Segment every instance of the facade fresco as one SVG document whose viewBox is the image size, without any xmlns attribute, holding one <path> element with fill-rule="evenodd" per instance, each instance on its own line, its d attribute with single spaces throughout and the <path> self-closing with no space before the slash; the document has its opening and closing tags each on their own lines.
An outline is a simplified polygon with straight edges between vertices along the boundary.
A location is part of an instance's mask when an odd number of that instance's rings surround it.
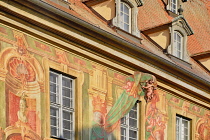
<svg viewBox="0 0 210 140">
<path fill-rule="evenodd" d="M 167 140 L 170 135 L 171 129 L 173 125 L 173 115 L 178 114 L 188 116 L 192 119 L 194 128 L 192 135 L 197 140 L 210 140 L 210 112 L 207 110 L 195 104 L 180 98 L 159 88 L 155 76 L 146 73 L 136 72 L 132 75 L 124 75 L 111 69 L 92 61 L 72 53 L 63 50 L 59 48 L 43 42 L 23 33 L 0 24 L 0 86 L 2 92 L 0 94 L 3 106 L 0 111 L 3 117 L 0 122 L 0 139 L 4 140 L 34 140 L 49 139 L 47 134 L 43 134 L 42 117 L 45 116 L 42 104 L 43 100 L 42 97 L 48 97 L 47 83 L 50 81 L 44 77 L 49 74 L 50 65 L 47 69 L 44 61 L 51 62 L 56 66 L 61 65 L 65 71 L 74 70 L 79 71 L 85 75 L 83 78 L 84 81 L 81 100 L 83 105 L 80 105 L 82 111 L 84 110 L 82 118 L 82 125 L 87 127 L 82 129 L 84 134 L 83 139 L 100 140 L 107 140 L 110 136 L 114 139 L 118 139 L 119 135 L 120 119 L 129 112 L 137 100 L 147 103 L 140 108 L 145 110 L 145 119 L 138 118 L 145 124 L 145 140 Z M 50 123 L 49 119 L 46 124 Z"/>
</svg>

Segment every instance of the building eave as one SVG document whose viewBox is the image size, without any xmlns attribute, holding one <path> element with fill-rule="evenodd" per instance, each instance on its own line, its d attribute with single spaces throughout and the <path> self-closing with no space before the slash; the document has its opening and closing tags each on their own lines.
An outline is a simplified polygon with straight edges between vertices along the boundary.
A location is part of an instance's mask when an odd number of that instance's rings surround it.
<svg viewBox="0 0 210 140">
<path fill-rule="evenodd" d="M 131 56 L 134 57 L 140 61 L 144 61 L 144 62 L 159 68 L 163 70 L 170 75 L 172 75 L 175 77 L 180 77 L 180 80 L 186 81 L 186 82 L 198 87 L 197 88 L 201 89 L 208 93 L 210 92 L 210 81 L 208 81 L 181 67 L 176 65 L 173 63 L 161 57 L 142 48 L 130 42 L 99 28 L 70 14 L 65 12 L 42 1 L 32 0 L 25 0 L 24 3 L 25 4 L 29 3 L 29 5 L 33 4 L 44 9 L 49 12 L 55 15 L 57 16 L 55 17 L 60 17 L 71 23 L 72 24 L 68 26 L 72 26 L 75 28 L 79 29 L 84 33 L 94 37 L 107 43 L 107 44 L 111 43 L 113 43 L 109 45 L 114 47 L 113 48 L 117 50 L 122 51 L 122 46 L 127 50 L 123 53 L 126 53 Z M 90 45 L 90 49 L 93 49 L 94 51 L 98 51 L 100 53 L 104 53 L 104 55 L 109 55 L 110 58 L 113 57 L 106 52 L 97 48 L 94 49 L 93 46 Z M 137 69 L 142 66 L 136 66 L 139 64 L 131 64 L 131 62 L 126 62 L 127 64 L 132 65 Z M 8 12 L 9 9 L 3 9 Z M 161 75 L 157 76 L 161 78 Z M 18 2 L 18 0 L 15 1 Z M 115 44 L 114 46 L 112 45 Z"/>
</svg>

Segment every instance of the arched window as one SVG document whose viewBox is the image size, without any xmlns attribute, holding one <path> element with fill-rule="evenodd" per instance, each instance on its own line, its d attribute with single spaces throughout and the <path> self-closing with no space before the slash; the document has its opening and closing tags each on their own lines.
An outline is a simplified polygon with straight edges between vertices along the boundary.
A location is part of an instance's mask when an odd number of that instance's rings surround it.
<svg viewBox="0 0 210 140">
<path fill-rule="evenodd" d="M 142 0 L 115 0 L 116 4 L 116 15 L 112 20 L 112 25 L 116 27 L 115 30 L 116 28 L 117 33 L 118 33 L 124 36 L 124 35 L 128 36 L 135 41 L 137 41 L 138 42 L 136 38 L 134 36 L 135 36 L 139 38 L 140 36 L 140 32 L 138 28 L 137 18 L 138 14 L 138 7 L 142 5 Z M 133 36 L 132 36 L 129 35 L 132 34 Z"/>
<path fill-rule="evenodd" d="M 173 55 L 181 59 L 183 59 L 183 37 L 179 32 L 175 31 L 174 34 L 174 40 L 173 44 L 174 42 L 173 47 Z"/>
<path fill-rule="evenodd" d="M 131 7 L 127 4 L 123 2 L 121 2 L 120 7 L 120 28 L 126 31 L 127 32 L 131 32 Z"/>
</svg>

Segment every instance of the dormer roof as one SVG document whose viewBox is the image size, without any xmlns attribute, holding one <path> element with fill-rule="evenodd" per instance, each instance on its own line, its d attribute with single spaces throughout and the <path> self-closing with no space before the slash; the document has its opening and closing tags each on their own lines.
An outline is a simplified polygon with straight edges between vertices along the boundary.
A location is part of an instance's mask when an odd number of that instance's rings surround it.
<svg viewBox="0 0 210 140">
<path fill-rule="evenodd" d="M 178 16 L 172 20 L 172 24 L 180 24 L 180 26 L 182 26 L 182 29 L 183 27 L 186 32 L 188 36 L 194 34 L 193 30 L 192 29 L 186 20 L 183 15 L 180 15 Z"/>
</svg>

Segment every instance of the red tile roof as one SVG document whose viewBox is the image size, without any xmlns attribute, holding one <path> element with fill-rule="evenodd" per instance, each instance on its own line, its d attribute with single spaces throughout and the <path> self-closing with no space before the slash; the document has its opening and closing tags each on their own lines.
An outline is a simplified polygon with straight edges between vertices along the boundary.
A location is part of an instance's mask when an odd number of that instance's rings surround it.
<svg viewBox="0 0 210 140">
<path fill-rule="evenodd" d="M 184 13 L 183 14 L 186 20 L 194 32 L 194 34 L 188 37 L 188 48 L 190 55 L 204 51 L 210 50 L 210 7 L 207 7 L 207 5 L 210 5 L 209 3 L 204 2 L 205 0 L 191 0 L 183 4 Z M 177 63 L 173 61 L 162 52 L 164 51 L 160 49 L 145 36 L 142 33 L 141 37 L 142 39 L 142 44 L 138 44 L 120 35 L 115 31 L 106 24 L 108 23 L 105 22 L 96 15 L 83 3 L 79 0 L 68 0 L 71 4 L 70 6 L 73 10 L 67 10 L 67 12 L 75 16 L 108 32 L 114 35 L 124 39 L 145 49 L 159 56 L 172 63 L 176 64 L 176 65 L 185 69 L 190 72 L 195 74 L 200 77 L 206 80 L 210 81 L 210 73 L 207 72 L 201 67 L 192 59 L 190 59 L 190 63 L 192 64 L 192 68 L 186 67 L 184 65 Z M 144 1 L 144 5 L 139 7 L 138 20 L 138 26 L 141 31 L 151 29 L 163 25 L 171 23 L 174 18 L 170 16 L 165 9 L 166 4 L 166 0 L 148 0 Z M 55 3 L 54 6 L 58 6 Z M 44 0 L 49 1 L 50 0 Z"/>
<path fill-rule="evenodd" d="M 143 6 L 139 7 L 138 24 L 139 29 L 142 31 L 153 28 L 166 24 L 172 22 L 172 20 L 173 18 L 169 16 L 165 9 L 165 7 L 164 3 L 160 0 L 147 0 L 149 1 L 145 1 Z"/>
<path fill-rule="evenodd" d="M 184 16 L 193 30 L 194 31 L 194 35 L 188 37 L 188 41 L 187 44 L 189 52 L 192 56 L 194 54 L 203 52 L 208 51 L 210 50 L 210 3 L 209 5 L 203 1 L 202 1 L 196 0 L 198 1 L 191 1 L 184 3 L 183 7 L 184 11 Z"/>
<path fill-rule="evenodd" d="M 188 49 L 190 55 L 203 52 L 208 51 L 210 50 L 210 1 L 208 0 L 193 0 L 182 3 L 182 7 L 184 10 L 183 14 L 186 20 L 187 21 L 194 32 L 194 34 L 188 37 L 187 45 Z M 173 18 L 169 16 L 165 8 L 165 2 L 160 0 L 150 0 L 145 2 L 143 6 L 139 7 L 139 14 L 138 21 L 139 29 L 142 30 L 146 30 L 154 28 L 171 22 Z"/>
</svg>

